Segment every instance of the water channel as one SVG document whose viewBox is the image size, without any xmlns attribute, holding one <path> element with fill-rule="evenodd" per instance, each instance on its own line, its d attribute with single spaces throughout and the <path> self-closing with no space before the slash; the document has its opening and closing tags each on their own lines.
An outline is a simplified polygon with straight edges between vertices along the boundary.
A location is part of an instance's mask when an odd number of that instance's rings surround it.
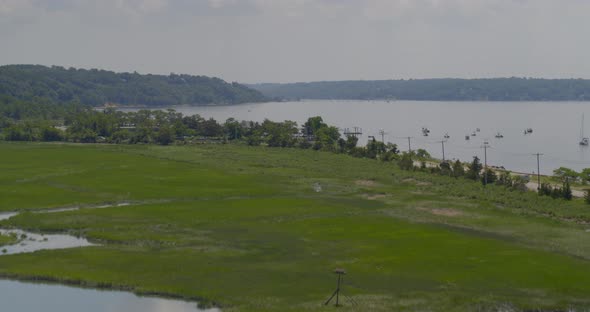
<svg viewBox="0 0 590 312">
<path fill-rule="evenodd" d="M 199 309 L 196 302 L 191 302 L 154 297 L 141 297 L 128 292 L 118 291 L 109 291 L 93 289 L 72 287 L 54 284 L 29 283 L 10 280 L 0 280 L 0 306 L 2 311 L 21 312 L 37 311 L 52 312 L 116 312 L 120 311 L 131 312 L 192 312 L 201 311 L 218 312 L 218 308 L 206 309 Z M 4 235 L 15 235 L 20 239 L 17 244 L 0 247 L 0 256 L 8 256 L 12 254 L 25 253 L 41 250 L 53 249 L 76 248 L 95 245 L 84 238 L 65 234 L 40 234 L 18 229 L 0 229 L 0 233 Z M 82 209 L 79 207 L 68 207 L 56 209 L 35 211 L 35 213 L 51 213 Z M 129 205 L 129 203 L 119 203 L 112 205 L 105 205 L 83 208 L 86 209 L 95 209 Z M 17 215 L 19 212 L 0 213 L 0 220 L 5 220 Z"/>
</svg>

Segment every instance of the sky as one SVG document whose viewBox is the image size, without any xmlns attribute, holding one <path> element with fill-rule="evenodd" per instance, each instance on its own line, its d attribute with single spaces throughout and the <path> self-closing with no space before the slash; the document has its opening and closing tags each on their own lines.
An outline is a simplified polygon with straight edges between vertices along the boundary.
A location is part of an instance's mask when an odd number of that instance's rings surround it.
<svg viewBox="0 0 590 312">
<path fill-rule="evenodd" d="M 162 74 L 179 73 L 212 76 L 243 83 L 428 78 L 454 77 L 461 78 L 509 77 L 590 78 L 590 0 L 0 0 L 0 64 L 38 64 L 82 68 L 97 68 L 117 71 Z"/>
</svg>

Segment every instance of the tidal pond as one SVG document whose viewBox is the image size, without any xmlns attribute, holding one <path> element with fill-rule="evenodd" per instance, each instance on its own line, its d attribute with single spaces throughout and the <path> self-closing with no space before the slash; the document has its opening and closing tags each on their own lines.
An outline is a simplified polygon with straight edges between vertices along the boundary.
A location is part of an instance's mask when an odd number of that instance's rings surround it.
<svg viewBox="0 0 590 312">
<path fill-rule="evenodd" d="M 153 297 L 142 297 L 131 293 L 119 291 L 109 291 L 72 287 L 59 285 L 30 283 L 8 280 L 0 280 L 0 310 L 14 312 L 29 312 L 33 311 L 54 312 L 178 312 L 191 312 L 204 311 L 215 312 L 220 310 L 216 308 L 208 309 L 199 309 L 196 302 L 191 302 Z"/>
</svg>

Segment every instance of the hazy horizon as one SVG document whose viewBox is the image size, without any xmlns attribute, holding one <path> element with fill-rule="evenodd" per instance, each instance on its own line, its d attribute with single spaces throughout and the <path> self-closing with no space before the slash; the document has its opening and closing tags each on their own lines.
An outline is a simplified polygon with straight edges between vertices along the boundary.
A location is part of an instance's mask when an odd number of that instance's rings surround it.
<svg viewBox="0 0 590 312">
<path fill-rule="evenodd" d="M 96 68 L 121 72 L 164 74 L 176 73 L 211 76 L 243 83 L 280 83 L 326 81 L 446 78 L 528 77 L 553 79 L 590 78 L 590 62 L 585 61 L 590 52 L 590 42 L 583 40 L 583 30 L 590 28 L 590 2 L 579 0 L 365 0 L 291 0 L 127 0 L 0 0 L 0 34 L 4 42 L 0 64 L 37 64 L 90 69 Z"/>
</svg>

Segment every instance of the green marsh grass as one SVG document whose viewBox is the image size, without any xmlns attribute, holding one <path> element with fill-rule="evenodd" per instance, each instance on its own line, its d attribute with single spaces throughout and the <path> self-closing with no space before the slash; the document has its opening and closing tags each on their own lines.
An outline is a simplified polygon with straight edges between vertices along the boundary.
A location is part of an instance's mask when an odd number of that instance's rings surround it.
<svg viewBox="0 0 590 312">
<path fill-rule="evenodd" d="M 335 286 L 334 267 L 347 269 L 343 291 L 359 305 L 344 300 L 344 310 L 404 311 L 485 311 L 509 307 L 528 309 L 590 308 L 586 295 L 590 292 L 590 235 L 585 224 L 590 215 L 582 199 L 568 202 L 490 186 L 484 189 L 480 183 L 399 170 L 394 164 L 315 151 L 226 145 L 182 146 L 137 146 L 1 143 L 0 210 L 6 211 L 81 206 L 81 210 L 41 214 L 28 212 L 0 222 L 2 226 L 49 233 L 65 232 L 84 236 L 101 246 L 0 256 L 0 275 L 25 279 L 33 278 L 84 285 L 127 289 L 142 293 L 155 293 L 192 298 L 222 306 L 224 310 L 268 311 L 333 309 L 321 306 Z M 129 206 L 94 209 L 84 207 L 129 201 Z M 315 183 L 321 185 L 321 192 L 314 190 Z"/>
</svg>

